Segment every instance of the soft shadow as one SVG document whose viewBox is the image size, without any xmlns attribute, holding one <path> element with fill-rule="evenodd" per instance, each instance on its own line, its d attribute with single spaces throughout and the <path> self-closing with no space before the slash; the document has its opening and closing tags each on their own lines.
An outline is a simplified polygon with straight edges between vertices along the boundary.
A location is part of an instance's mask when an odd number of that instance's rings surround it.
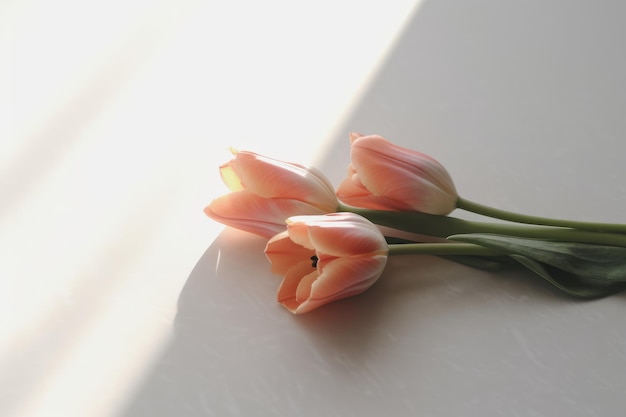
<svg viewBox="0 0 626 417">
<path fill-rule="evenodd" d="M 227 228 L 205 252 L 192 271 L 180 295 L 172 339 L 123 414 L 127 416 L 228 415 L 230 410 L 258 410 L 260 406 L 267 409 L 280 402 L 280 390 L 293 391 L 292 377 L 300 373 L 309 373 L 304 385 L 311 383 L 311 373 L 324 377 L 342 374 L 346 368 L 357 370 L 368 360 L 370 342 L 379 327 L 376 323 L 387 318 L 383 311 L 391 311 L 383 284 L 376 286 L 365 294 L 326 306 L 306 315 L 294 316 L 276 302 L 276 293 L 281 277 L 271 274 L 263 252 L 265 240 L 250 234 Z M 301 386 L 294 395 L 302 395 Z M 255 404 L 262 398 L 263 404 Z"/>
<path fill-rule="evenodd" d="M 274 301 L 280 278 L 271 274 L 263 254 L 264 239 L 227 229 L 208 249 L 190 275 L 180 297 L 172 340 L 124 411 L 123 416 L 292 415 L 420 415 L 419 409 L 435 414 L 460 415 L 459 403 L 489 407 L 493 398 L 519 398 L 506 391 L 518 387 L 504 378 L 502 386 L 486 384 L 481 368 L 502 376 L 508 359 L 517 370 L 529 366 L 523 351 L 506 331 L 525 321 L 521 330 L 534 335 L 530 326 L 573 302 L 517 267 L 495 273 L 480 271 L 439 258 L 409 256 L 391 260 L 381 280 L 363 294 L 328 305 L 304 316 L 293 316 Z M 326 154 L 315 164 L 336 184 L 343 178 L 349 159 L 348 132 L 379 133 L 404 146 L 444 152 L 451 167 L 485 166 L 486 154 L 473 148 L 479 135 L 488 153 L 504 156 L 522 146 L 541 146 L 545 138 L 528 129 L 510 132 L 511 127 L 533 119 L 535 98 L 554 80 L 527 80 L 523 83 L 511 83 L 507 76 L 518 74 L 529 54 L 518 54 L 519 48 L 535 46 L 527 36 L 527 21 L 536 15 L 534 7 L 516 3 L 515 10 L 503 10 L 495 3 L 485 9 L 462 1 L 427 2 L 412 18 L 377 77 L 331 143 Z M 492 176 L 491 182 L 475 181 L 476 199 L 489 195 L 492 184 L 506 176 Z M 519 13 L 505 37 L 498 36 L 501 18 Z M 469 187 L 473 179 L 489 177 L 488 172 L 457 177 Z M 538 61 L 550 58 L 553 50 L 549 47 L 536 51 Z M 516 393 L 534 387 L 522 380 Z M 501 141 L 502 133 L 512 134 L 510 141 Z M 555 74 L 563 67 L 551 60 Z M 502 402 L 510 409 L 515 402 Z M 534 143 L 524 142 L 527 134 Z M 552 374 L 542 375 L 552 382 Z M 488 349 L 480 343 L 489 340 Z"/>
<path fill-rule="evenodd" d="M 526 292 L 530 298 L 543 294 L 514 276 L 496 276 L 490 273 L 478 273 L 465 266 L 431 256 L 392 257 L 380 281 L 363 294 L 333 303 L 301 316 L 292 315 L 274 300 L 281 277 L 271 274 L 263 252 L 265 240 L 241 231 L 226 229 L 205 252 L 192 271 L 180 295 L 172 338 L 122 414 L 129 417 L 148 416 L 265 415 L 285 415 L 295 405 L 312 410 L 323 410 L 327 406 L 317 403 L 319 398 L 332 397 L 340 387 L 368 385 L 368 371 L 380 366 L 398 338 L 418 333 L 421 325 L 438 317 L 460 315 L 474 307 L 488 294 L 494 296 Z"/>
</svg>

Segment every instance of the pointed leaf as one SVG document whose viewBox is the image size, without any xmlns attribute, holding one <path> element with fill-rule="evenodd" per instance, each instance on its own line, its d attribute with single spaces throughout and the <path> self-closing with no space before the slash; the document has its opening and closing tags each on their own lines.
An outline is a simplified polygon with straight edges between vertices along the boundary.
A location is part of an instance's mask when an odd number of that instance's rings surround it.
<svg viewBox="0 0 626 417">
<path fill-rule="evenodd" d="M 491 248 L 504 250 L 509 253 L 521 255 L 589 279 L 608 281 L 626 282 L 626 248 L 614 246 L 608 246 L 570 242 L 558 242 L 536 239 L 515 237 L 506 235 L 478 234 L 452 235 L 450 239 L 468 242 Z"/>
<path fill-rule="evenodd" d="M 550 283 L 563 292 L 569 295 L 581 298 L 599 298 L 614 294 L 626 289 L 626 283 L 595 280 L 588 280 L 562 270 L 541 263 L 520 255 L 509 255 L 514 259 L 527 268 Z"/>
<path fill-rule="evenodd" d="M 586 298 L 595 298 L 609 295 L 626 289 L 626 248 L 569 242 L 557 242 L 500 235 L 480 234 L 452 235 L 450 239 L 477 244 L 494 249 L 500 249 L 509 253 L 511 257 L 564 292 L 574 296 Z"/>
</svg>

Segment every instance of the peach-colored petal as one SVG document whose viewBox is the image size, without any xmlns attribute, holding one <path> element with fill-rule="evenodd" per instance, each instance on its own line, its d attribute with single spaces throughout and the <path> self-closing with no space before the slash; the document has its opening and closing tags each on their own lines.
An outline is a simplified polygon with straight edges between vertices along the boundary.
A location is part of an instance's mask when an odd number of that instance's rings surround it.
<svg viewBox="0 0 626 417">
<path fill-rule="evenodd" d="M 287 221 L 287 230 L 290 238 L 296 243 L 306 248 L 311 249 L 315 249 L 310 239 L 309 234 L 308 225 L 300 221 L 293 221 L 293 219 L 302 216 L 296 216 L 290 217 Z"/>
<path fill-rule="evenodd" d="M 338 258 L 328 264 L 317 280 L 313 285 L 310 298 L 326 298 L 340 294 L 361 292 L 369 287 L 378 279 L 386 264 L 388 257 L 384 255 L 374 255 L 376 256 L 364 257 Z"/>
<path fill-rule="evenodd" d="M 380 204 L 389 204 L 388 210 L 418 210 L 434 214 L 447 214 L 454 209 L 458 196 L 452 180 L 445 168 L 430 156 L 398 146 L 377 135 L 357 137 L 352 143 L 351 158 L 353 169 L 358 173 L 357 179 L 353 175 L 350 179 L 352 183 L 347 180 L 342 183 L 337 193 L 338 197 L 348 204 L 357 204 L 362 207 L 381 209 Z M 369 198 L 364 192 L 364 188 L 371 194 Z"/>
<path fill-rule="evenodd" d="M 334 301 L 356 295 L 366 290 L 376 282 L 382 273 L 386 264 L 387 256 L 379 255 L 374 257 L 358 258 L 340 258 L 328 264 L 326 270 L 312 283 L 309 298 L 301 303 L 294 311 L 297 314 L 302 314 Z"/>
<path fill-rule="evenodd" d="M 334 204 L 335 210 L 337 206 L 336 196 L 334 194 L 334 186 L 326 176 L 318 169 L 310 166 L 306 167 L 302 166 L 308 170 L 309 174 L 316 179 L 318 183 L 319 189 L 318 193 L 322 195 L 329 205 Z"/>
<path fill-rule="evenodd" d="M 315 271 L 310 273 L 302 278 L 298 284 L 296 290 L 296 300 L 300 303 L 308 300 L 310 296 L 313 283 L 318 279 L 319 275 L 319 271 Z"/>
<path fill-rule="evenodd" d="M 309 238 L 313 245 L 319 253 L 336 257 L 342 257 L 366 254 L 372 254 L 385 253 L 389 250 L 384 237 L 376 226 L 363 217 L 353 213 L 334 213 L 324 216 L 328 221 L 313 221 L 309 222 Z"/>
<path fill-rule="evenodd" d="M 333 186 L 320 171 L 314 168 L 277 160 L 250 152 L 242 151 L 237 153 L 232 166 L 243 186 L 251 192 L 265 198 L 273 198 L 277 197 L 293 199 L 306 202 L 317 206 L 327 212 L 334 211 L 338 205 Z"/>
<path fill-rule="evenodd" d="M 314 225 L 333 224 L 337 224 L 349 222 L 352 224 L 371 228 L 376 226 L 364 217 L 358 214 L 350 212 L 335 212 L 333 213 L 328 213 L 320 215 L 292 216 L 287 222 L 288 224 L 301 223 L 311 226 Z"/>
<path fill-rule="evenodd" d="M 337 195 L 340 201 L 345 204 L 350 206 L 378 210 L 409 211 L 414 209 L 412 205 L 397 201 L 384 196 L 375 196 L 371 194 L 358 195 L 347 192 L 345 188 L 340 186 L 337 191 Z"/>
<path fill-rule="evenodd" d="M 304 259 L 309 259 L 309 264 L 312 263 L 311 256 L 315 256 L 315 251 L 304 247 L 291 240 L 287 231 L 284 231 L 271 238 L 266 245 L 265 253 L 271 264 L 271 272 L 282 275 L 286 274 L 289 269 Z"/>
<path fill-rule="evenodd" d="M 315 248 L 314 244 L 311 240 L 310 236 L 310 232 L 313 227 L 329 225 L 331 229 L 328 233 L 333 234 L 343 239 L 344 235 L 340 228 L 349 227 L 360 227 L 374 229 L 379 235 L 378 230 L 368 220 L 361 216 L 353 213 L 329 213 L 321 215 L 299 215 L 288 218 L 286 222 L 291 239 L 303 246 L 310 248 Z"/>
<path fill-rule="evenodd" d="M 359 137 L 353 144 L 351 150 L 351 158 L 357 172 L 367 171 L 366 167 L 381 165 L 380 166 L 386 168 L 396 167 L 402 172 L 418 176 L 450 193 L 456 193 L 452 179 L 449 174 L 441 164 L 436 160 L 428 155 L 406 148 L 396 145 L 377 135 Z M 381 195 L 386 191 L 383 189 L 376 193 Z M 392 177 L 391 182 L 397 179 Z"/>
<path fill-rule="evenodd" d="M 366 149 L 380 153 L 391 159 L 399 161 L 416 161 L 429 160 L 439 165 L 438 161 L 429 155 L 412 149 L 400 146 L 386 139 L 379 135 L 363 135 L 351 141 L 352 148 Z"/>
<path fill-rule="evenodd" d="M 269 238 L 286 229 L 285 219 L 291 216 L 299 214 L 320 214 L 324 212 L 320 209 L 303 202 L 286 199 L 265 199 L 244 190 L 232 193 L 216 198 L 204 210 L 205 214 L 213 219 L 229 226 Z"/>
<path fill-rule="evenodd" d="M 277 301 L 294 313 L 300 303 L 296 298 L 296 294 L 298 286 L 302 279 L 310 275 L 317 276 L 318 272 L 312 268 L 309 260 L 303 260 L 295 265 L 285 274 L 278 291 L 277 296 Z"/>
<path fill-rule="evenodd" d="M 359 176 L 354 172 L 341 182 L 337 189 L 336 194 L 339 200 L 348 205 L 378 210 L 393 210 L 400 211 L 413 209 L 413 205 L 409 204 L 404 201 L 398 201 L 383 195 L 373 195 L 363 184 L 360 180 Z"/>
<path fill-rule="evenodd" d="M 357 196 L 370 196 L 371 192 L 365 187 L 358 177 L 355 171 L 349 174 L 340 184 L 336 192 L 337 196 L 341 198 L 346 196 L 350 197 Z"/>
<path fill-rule="evenodd" d="M 356 254 L 377 253 L 386 252 L 388 248 L 384 238 L 377 227 L 368 220 L 358 214 L 347 212 L 345 213 L 333 213 L 315 216 L 295 216 L 288 219 L 288 231 L 291 238 L 298 243 L 304 246 L 316 249 L 319 255 L 336 257 L 349 256 Z"/>
</svg>

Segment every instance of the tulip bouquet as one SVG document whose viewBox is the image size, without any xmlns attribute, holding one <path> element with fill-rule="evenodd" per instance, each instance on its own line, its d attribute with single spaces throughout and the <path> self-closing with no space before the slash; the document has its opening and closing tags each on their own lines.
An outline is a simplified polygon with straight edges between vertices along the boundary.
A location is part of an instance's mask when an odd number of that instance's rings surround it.
<svg viewBox="0 0 626 417">
<path fill-rule="evenodd" d="M 247 151 L 233 151 L 234 158 L 220 167 L 221 177 L 232 192 L 213 200 L 204 210 L 207 216 L 226 225 L 268 238 L 265 253 L 271 264 L 271 270 L 283 277 L 278 293 L 278 301 L 292 313 L 305 313 L 330 302 L 364 292 L 382 276 L 389 255 L 426 254 L 441 256 L 476 268 L 495 269 L 507 262 L 515 262 L 543 278 L 568 295 L 583 298 L 603 297 L 626 289 L 626 225 L 563 220 L 512 213 L 473 202 L 458 195 L 452 177 L 440 163 L 428 155 L 396 145 L 380 136 L 352 133 L 348 175 L 336 189 L 324 175 L 315 168 L 278 160 Z M 457 208 L 499 220 L 495 222 L 470 221 L 449 216 Z"/>
</svg>

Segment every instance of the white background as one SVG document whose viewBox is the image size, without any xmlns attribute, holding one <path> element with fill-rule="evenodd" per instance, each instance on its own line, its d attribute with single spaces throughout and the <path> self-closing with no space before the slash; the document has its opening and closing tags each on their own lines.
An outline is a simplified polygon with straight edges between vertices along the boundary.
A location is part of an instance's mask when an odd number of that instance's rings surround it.
<svg viewBox="0 0 626 417">
<path fill-rule="evenodd" d="M 95 2 L 23 0 L 0 4 L 0 416 L 350 416 L 409 415 L 432 416 L 616 416 L 626 407 L 626 334 L 624 294 L 586 303 L 560 295 L 524 271 L 482 272 L 427 255 L 394 258 L 379 283 L 367 292 L 300 317 L 293 316 L 274 301 L 280 277 L 270 274 L 261 238 L 225 228 L 203 216 L 202 207 L 225 191 L 216 167 L 229 159 L 229 146 L 321 168 L 337 186 L 348 164 L 348 132 L 378 133 L 399 144 L 431 154 L 450 170 L 461 196 L 500 208 L 547 216 L 625 223 L 626 87 L 625 6 L 618 2 L 546 1 L 320 1 L 308 4 L 285 1 L 124 1 Z"/>
</svg>

